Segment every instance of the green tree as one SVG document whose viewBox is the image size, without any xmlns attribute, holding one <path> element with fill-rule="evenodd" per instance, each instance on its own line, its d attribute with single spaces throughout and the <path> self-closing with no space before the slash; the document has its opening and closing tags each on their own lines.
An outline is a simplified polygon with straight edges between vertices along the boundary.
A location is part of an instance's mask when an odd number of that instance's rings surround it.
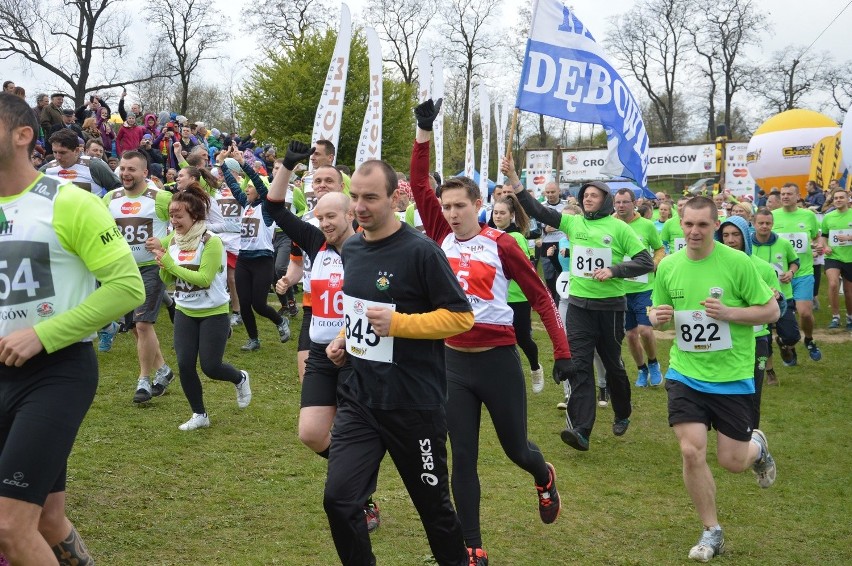
<svg viewBox="0 0 852 566">
<path fill-rule="evenodd" d="M 270 140 L 282 148 L 291 138 L 310 143 L 315 114 L 336 40 L 336 32 L 330 30 L 322 34 L 315 34 L 292 46 L 284 46 L 279 54 L 268 50 L 265 61 L 256 65 L 236 102 L 241 125 L 244 130 L 257 128 L 257 138 Z M 361 30 L 355 30 L 352 41 L 337 156 L 338 164 L 353 165 L 369 95 L 369 64 L 365 38 Z M 386 73 L 383 83 L 383 134 L 382 157 L 399 170 L 408 171 L 415 124 L 413 114 L 415 94 L 413 86 L 388 78 Z"/>
</svg>

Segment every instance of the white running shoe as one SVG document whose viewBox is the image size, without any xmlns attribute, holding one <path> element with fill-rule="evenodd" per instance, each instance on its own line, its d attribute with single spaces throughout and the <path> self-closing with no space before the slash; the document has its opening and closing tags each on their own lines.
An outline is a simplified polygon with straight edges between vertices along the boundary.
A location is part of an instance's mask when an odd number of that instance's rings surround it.
<svg viewBox="0 0 852 566">
<path fill-rule="evenodd" d="M 701 562 L 708 562 L 714 557 L 723 553 L 725 544 L 722 529 L 713 530 L 705 529 L 702 533 L 702 535 L 697 544 L 691 548 L 688 557 L 693 560 Z"/>
<path fill-rule="evenodd" d="M 188 431 L 195 430 L 201 428 L 205 428 L 210 426 L 210 422 L 209 418 L 206 413 L 202 414 L 193 413 L 192 417 L 186 422 L 179 426 L 178 428 L 183 431 Z"/>
<path fill-rule="evenodd" d="M 762 450 L 762 457 L 753 464 L 752 468 L 757 477 L 758 485 L 762 488 L 767 488 L 773 485 L 776 479 L 777 470 L 775 462 L 768 450 L 768 442 L 764 433 L 758 429 L 754 429 L 752 433 L 752 441 L 758 444 Z"/>
<path fill-rule="evenodd" d="M 544 378 L 543 369 L 541 366 L 536 370 L 532 370 L 530 375 L 532 388 L 532 392 L 536 394 L 541 393 L 544 387 Z"/>
<path fill-rule="evenodd" d="M 252 392 L 250 386 L 249 372 L 242 370 L 240 372 L 243 377 L 242 381 L 235 385 L 237 393 L 237 404 L 239 408 L 246 408 L 250 403 L 252 399 Z"/>
<path fill-rule="evenodd" d="M 563 410 L 567 411 L 567 399 L 563 401 L 558 403 L 557 402 L 556 408 L 559 410 Z"/>
</svg>

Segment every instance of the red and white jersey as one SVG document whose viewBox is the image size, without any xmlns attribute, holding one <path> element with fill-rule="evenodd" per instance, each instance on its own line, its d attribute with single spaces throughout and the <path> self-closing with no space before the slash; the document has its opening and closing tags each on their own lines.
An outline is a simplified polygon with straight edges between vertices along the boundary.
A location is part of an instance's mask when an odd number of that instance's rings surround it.
<svg viewBox="0 0 852 566">
<path fill-rule="evenodd" d="M 508 305 L 508 279 L 504 271 L 498 248 L 498 237 L 504 233 L 496 229 L 486 226 L 478 235 L 466 241 L 459 241 L 452 232 L 446 235 L 440 244 L 473 310 L 475 318 L 474 327 L 467 332 L 447 340 L 447 344 L 465 347 L 474 347 L 484 345 L 515 344 L 512 309 Z M 487 342 L 482 342 L 483 334 L 488 334 Z M 509 238 L 517 246 L 513 239 Z"/>
<path fill-rule="evenodd" d="M 325 344 L 330 343 L 338 334 L 343 325 L 343 263 L 341 257 L 334 249 L 328 248 L 327 244 L 323 244 L 311 264 L 310 286 L 312 310 L 312 317 L 309 333 L 311 342 Z"/>
</svg>

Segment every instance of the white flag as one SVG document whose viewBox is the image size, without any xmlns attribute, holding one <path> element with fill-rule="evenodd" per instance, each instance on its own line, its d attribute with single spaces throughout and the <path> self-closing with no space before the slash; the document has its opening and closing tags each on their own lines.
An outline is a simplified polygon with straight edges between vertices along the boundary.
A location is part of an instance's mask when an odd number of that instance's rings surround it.
<svg viewBox="0 0 852 566">
<path fill-rule="evenodd" d="M 372 27 L 366 27 L 369 61 L 369 97 L 355 159 L 355 165 L 356 169 L 365 161 L 372 159 L 381 159 L 382 133 L 382 86 L 383 82 L 381 44 L 378 36 Z"/>
<path fill-rule="evenodd" d="M 341 124 L 351 40 L 351 18 L 349 10 L 346 4 L 341 4 L 341 15 L 340 28 L 320 101 L 318 105 L 311 140 L 313 146 L 319 138 L 331 141 L 339 151 L 338 143 Z"/>
<path fill-rule="evenodd" d="M 418 101 L 423 102 L 427 100 L 431 97 L 432 83 L 432 61 L 429 54 L 422 46 L 416 55 L 419 77 Z"/>
<path fill-rule="evenodd" d="M 488 177 L 490 150 L 490 139 L 491 123 L 490 100 L 485 85 L 480 82 L 479 89 L 479 104 L 482 133 L 480 167 L 479 172 L 480 176 L 479 185 L 481 195 L 484 200 L 488 195 Z"/>
<path fill-rule="evenodd" d="M 468 99 L 468 112 L 466 128 L 466 143 L 464 167 L 464 176 L 473 179 L 474 177 L 475 166 L 474 149 L 473 122 L 472 118 L 473 112 L 473 91 L 472 86 L 469 86 Z"/>
<path fill-rule="evenodd" d="M 433 125 L 433 138 L 435 146 L 435 169 L 440 175 L 443 180 L 443 158 L 444 150 L 443 105 Z M 444 87 L 443 64 L 440 59 L 434 59 L 432 65 L 432 83 L 431 92 L 434 99 L 436 101 L 444 96 Z"/>
<path fill-rule="evenodd" d="M 502 101 L 495 102 L 495 118 L 497 137 L 498 163 L 501 163 L 505 153 L 506 135 L 506 129 L 508 125 L 508 105 Z M 500 171 L 498 165 L 498 170 L 496 184 L 501 185 L 505 183 L 505 177 Z"/>
</svg>

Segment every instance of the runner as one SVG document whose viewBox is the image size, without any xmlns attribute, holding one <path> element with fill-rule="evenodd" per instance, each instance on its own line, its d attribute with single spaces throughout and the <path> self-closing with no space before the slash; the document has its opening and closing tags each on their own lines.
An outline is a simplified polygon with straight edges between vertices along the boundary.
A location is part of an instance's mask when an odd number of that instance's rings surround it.
<svg viewBox="0 0 852 566">
<path fill-rule="evenodd" d="M 98 196 L 103 196 L 106 191 L 119 188 L 122 184 L 106 163 L 99 159 L 92 158 L 87 155 L 81 155 L 78 136 L 72 131 L 67 129 L 61 129 L 49 138 L 53 148 L 53 160 L 43 165 L 39 170 L 48 175 L 64 179 Z"/>
<path fill-rule="evenodd" d="M 593 364 L 594 352 L 598 352 L 603 362 L 610 399 L 614 411 L 613 434 L 620 437 L 626 433 L 631 412 L 631 388 L 621 357 L 621 344 L 624 334 L 624 315 L 626 307 L 622 278 L 640 276 L 654 269 L 653 259 L 630 228 L 612 216 L 613 210 L 612 198 L 608 185 L 598 181 L 584 184 L 579 193 L 582 215 L 563 215 L 542 207 L 523 188 L 515 171 L 511 156 L 505 156 L 500 169 L 506 174 L 526 212 L 544 224 L 559 228 L 569 238 L 571 263 L 569 308 L 566 317 L 567 335 L 578 372 L 568 380 L 570 389 L 567 393 L 566 427 L 561 434 L 562 441 L 578 450 L 589 450 L 589 438 L 595 422 L 596 398 Z"/>
<path fill-rule="evenodd" d="M 19 283 L 0 297 L 0 476 L 0 552 L 13 564 L 74 564 L 90 566 L 95 563 L 78 532 L 65 513 L 67 461 L 80 425 L 96 393 L 98 378 L 97 360 L 90 340 L 95 331 L 144 300 L 143 285 L 129 249 L 113 220 L 94 196 L 66 182 L 44 176 L 33 168 L 30 161 L 39 125 L 23 98 L 0 93 L 0 250 L 5 274 Z"/>
<path fill-rule="evenodd" d="M 822 245 L 825 250 L 825 269 L 829 285 L 828 292 L 832 318 L 828 328 L 840 328 L 839 298 L 841 282 L 843 286 L 846 314 L 846 330 L 852 330 L 852 212 L 849 208 L 849 196 L 847 191 L 841 188 L 836 188 L 832 194 L 832 204 L 835 210 L 825 215 L 822 224 Z"/>
<path fill-rule="evenodd" d="M 686 243 L 683 231 L 680 224 L 680 219 L 682 215 L 685 204 L 689 201 L 691 197 L 683 196 L 678 199 L 677 204 L 677 215 L 670 218 L 665 222 L 660 233 L 660 237 L 666 249 L 666 254 L 671 254 L 683 248 Z"/>
<path fill-rule="evenodd" d="M 813 339 L 814 318 L 813 314 L 814 302 L 814 262 L 812 248 L 815 244 L 818 248 L 816 252 L 821 253 L 822 249 L 818 247 L 820 231 L 816 216 L 813 211 L 798 207 L 799 189 L 795 183 L 785 183 L 781 189 L 781 198 L 782 208 L 773 211 L 775 232 L 780 236 L 790 241 L 800 260 L 800 266 L 792 279 L 793 297 L 795 301 L 801 330 L 804 335 L 804 342 L 812 361 L 822 360 L 822 354 Z M 794 361 L 787 365 L 796 365 Z"/>
<path fill-rule="evenodd" d="M 274 228 L 264 218 L 263 207 L 267 192 L 266 186 L 251 166 L 245 163 L 241 152 L 233 145 L 227 155 L 236 161 L 250 180 L 244 192 L 227 166 L 221 168 L 225 182 L 234 197 L 243 208 L 241 239 L 240 250 L 235 270 L 235 278 L 242 320 L 248 335 L 248 341 L 241 347 L 241 351 L 257 351 L 261 346 L 254 312 L 274 322 L 281 342 L 289 341 L 291 334 L 288 318 L 283 317 L 267 304 L 267 298 L 274 276 L 273 246 L 272 239 Z"/>
<path fill-rule="evenodd" d="M 625 317 L 625 328 L 629 349 L 638 369 L 636 387 L 659 386 L 663 379 L 660 365 L 657 359 L 656 339 L 646 312 L 650 306 L 654 279 L 654 271 L 634 278 L 624 278 L 624 286 L 627 309 Z M 653 222 L 640 216 L 635 210 L 635 193 L 630 189 L 625 188 L 617 191 L 614 200 L 614 206 L 617 217 L 628 225 L 635 233 L 647 251 L 653 255 L 655 267 L 665 255 L 665 250 Z"/>
<path fill-rule="evenodd" d="M 514 280 L 539 314 L 552 341 L 555 361 L 554 375 L 559 382 L 573 372 L 573 361 L 558 312 L 549 292 L 532 268 L 527 255 L 509 235 L 479 223 L 477 218 L 481 200 L 478 186 L 468 177 L 451 178 L 438 188 L 439 200 L 435 199 L 428 183 L 429 155 L 432 125 L 440 110 L 442 98 L 435 105 L 430 98 L 415 108 L 418 125 L 410 169 L 411 187 L 428 236 L 441 246 L 474 311 L 475 323 L 471 331 L 446 339 L 446 361 L 448 388 L 447 421 L 453 452 L 452 490 L 472 564 L 487 564 L 487 553 L 483 550 L 479 515 L 480 483 L 477 471 L 482 406 L 488 410 L 504 452 L 517 465 L 532 475 L 538 496 L 540 518 L 545 524 L 553 523 L 560 513 L 561 503 L 556 486 L 556 474 L 553 466 L 546 462 L 539 448 L 528 439 L 525 385 L 512 324 L 514 311 L 507 305 L 510 281 Z"/>
<path fill-rule="evenodd" d="M 160 278 L 155 256 L 148 246 L 166 236 L 168 221 L 168 208 L 172 195 L 168 191 L 154 189 L 147 184 L 147 161 L 143 154 L 130 150 L 121 157 L 119 168 L 123 188 L 108 192 L 103 199 L 125 239 L 130 245 L 145 286 L 146 295 L 144 303 L 125 316 L 125 328 L 132 328 L 137 344 L 137 354 L 140 367 L 140 373 L 133 400 L 137 404 L 146 403 L 154 396 L 162 395 L 175 376 L 164 360 L 154 326 L 165 294 L 165 286 Z M 153 385 L 150 378 L 153 370 L 154 376 Z"/>
<path fill-rule="evenodd" d="M 698 542 L 689 552 L 689 559 L 705 562 L 724 552 L 724 536 L 717 515 L 714 480 L 706 458 L 708 432 L 711 426 L 717 430 L 717 458 L 720 465 L 731 472 L 741 472 L 751 467 L 756 474 L 760 486 L 766 488 L 775 482 L 776 468 L 764 434 L 752 426 L 754 385 L 753 370 L 755 355 L 753 325 L 770 323 L 777 319 L 779 312 L 771 290 L 759 277 L 752 261 L 743 254 L 715 242 L 714 235 L 719 226 L 717 209 L 713 201 L 704 197 L 695 197 L 685 206 L 681 221 L 687 241 L 686 249 L 663 259 L 658 267 L 650 319 L 656 328 L 674 320 L 676 337 L 670 352 L 670 366 L 666 375 L 669 421 L 680 444 L 684 482 L 704 529 Z"/>
<path fill-rule="evenodd" d="M 795 316 L 795 303 L 791 281 L 799 267 L 800 261 L 789 240 L 780 237 L 773 231 L 774 216 L 767 206 L 757 209 L 754 222 L 755 231 L 752 235 L 752 254 L 768 262 L 774 267 L 780 282 L 780 291 L 786 299 L 786 308 L 781 309 L 782 314 L 775 324 L 769 326 L 776 331 L 776 339 L 784 364 L 791 366 L 796 364 L 795 346 L 801 338 L 798 323 Z M 766 369 L 766 385 L 778 385 L 779 381 L 773 367 L 771 340 Z"/>
<path fill-rule="evenodd" d="M 238 408 L 247 408 L 252 398 L 248 371 L 238 370 L 222 361 L 230 330 L 228 311 L 229 298 L 227 287 L 225 248 L 219 238 L 207 230 L 205 219 L 210 215 L 211 198 L 196 181 L 181 188 L 173 198 L 169 208 L 170 218 L 174 231 L 162 240 L 162 245 L 154 249 L 162 279 L 167 284 L 176 286 L 174 297 L 177 307 L 174 325 L 174 347 L 176 352 L 181 385 L 193 412 L 190 419 L 179 426 L 179 430 L 188 431 L 211 426 L 203 400 L 202 385 L 195 366 L 199 362 L 204 373 L 212 379 L 231 382 L 236 386 Z"/>
<path fill-rule="evenodd" d="M 366 162 L 353 174 L 351 186 L 352 208 L 363 232 L 348 240 L 343 247 L 344 267 L 344 321 L 346 338 L 336 337 L 326 351 L 335 365 L 341 365 L 349 352 L 352 373 L 338 388 L 338 407 L 332 432 L 324 505 L 339 558 L 344 565 L 375 564 L 363 512 L 363 503 L 374 490 L 381 461 L 388 451 L 421 518 L 435 560 L 442 566 L 469 566 L 469 560 L 460 525 L 450 499 L 447 465 L 445 404 L 447 385 L 443 339 L 470 329 L 475 319 L 442 250 L 395 216 L 397 176 L 389 164 L 376 160 Z"/>
</svg>

